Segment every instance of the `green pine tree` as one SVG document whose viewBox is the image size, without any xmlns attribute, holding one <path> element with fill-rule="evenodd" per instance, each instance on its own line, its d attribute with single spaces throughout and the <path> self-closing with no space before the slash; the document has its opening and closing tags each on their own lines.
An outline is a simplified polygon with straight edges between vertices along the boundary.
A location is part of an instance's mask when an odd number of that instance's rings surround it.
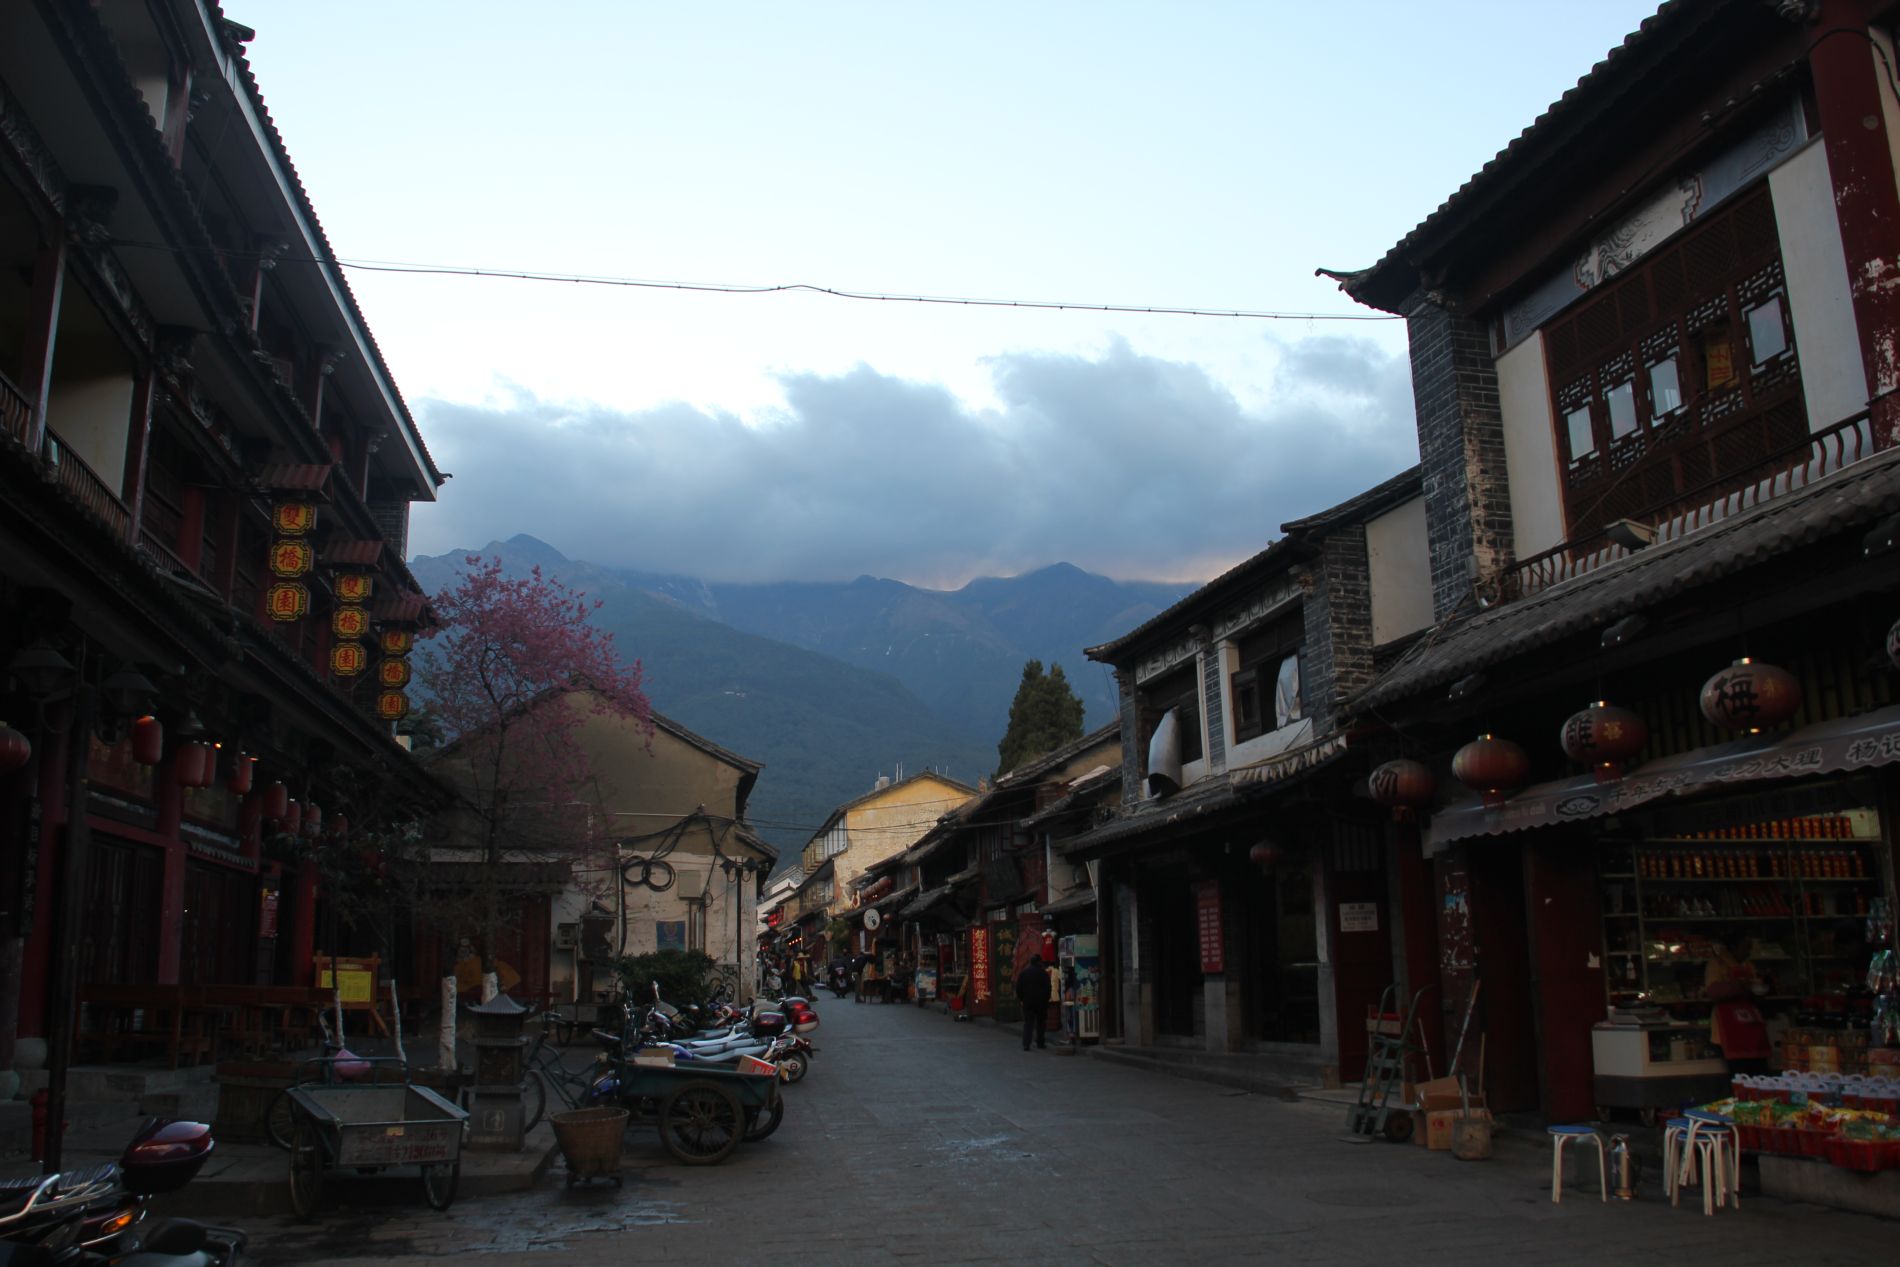
<svg viewBox="0 0 1900 1267">
<path fill-rule="evenodd" d="M 1030 660 L 1024 666 L 1022 679 L 1011 705 L 1006 733 L 998 745 L 999 759 L 997 777 L 1075 740 L 1083 735 L 1084 705 L 1070 687 L 1061 665 L 1052 665 L 1046 675 L 1040 660 Z"/>
</svg>

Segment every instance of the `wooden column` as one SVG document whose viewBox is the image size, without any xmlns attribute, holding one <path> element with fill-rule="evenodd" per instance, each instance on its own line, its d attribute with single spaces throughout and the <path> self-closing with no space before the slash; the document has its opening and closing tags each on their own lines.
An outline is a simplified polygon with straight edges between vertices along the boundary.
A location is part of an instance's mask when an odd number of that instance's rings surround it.
<svg viewBox="0 0 1900 1267">
<path fill-rule="evenodd" d="M 136 377 L 122 484 L 122 498 L 128 509 L 127 541 L 136 546 L 141 535 L 151 428 L 157 379 L 156 370 L 148 364 L 140 369 Z"/>
<path fill-rule="evenodd" d="M 200 486 L 188 486 L 182 493 L 181 518 L 178 541 L 173 545 L 180 560 L 195 573 L 201 567 L 206 511 L 206 494 Z"/>
<path fill-rule="evenodd" d="M 22 360 L 23 376 L 19 386 L 34 410 L 27 445 L 33 452 L 39 452 L 46 432 L 48 404 L 53 373 L 56 338 L 62 304 L 67 246 L 62 230 L 55 230 L 60 235 L 41 246 L 34 263 Z"/>
<path fill-rule="evenodd" d="M 1872 428 L 1876 449 L 1900 444 L 1900 402 L 1892 395 L 1900 384 L 1900 235 L 1900 196 L 1881 97 L 1881 69 L 1858 0 L 1823 0 L 1809 60 L 1846 263 L 1872 415 Z"/>
<path fill-rule="evenodd" d="M 155 797 L 157 813 L 157 834 L 164 838 L 158 932 L 157 977 L 159 984 L 175 984 L 179 981 L 185 908 L 185 882 L 186 850 L 180 834 L 184 793 L 176 781 L 176 745 L 173 752 L 155 770 Z"/>
</svg>

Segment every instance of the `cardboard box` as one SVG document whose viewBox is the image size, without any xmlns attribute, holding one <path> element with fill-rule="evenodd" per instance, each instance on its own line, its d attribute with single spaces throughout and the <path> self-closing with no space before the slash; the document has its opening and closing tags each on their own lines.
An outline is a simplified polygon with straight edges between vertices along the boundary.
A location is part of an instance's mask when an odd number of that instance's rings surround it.
<svg viewBox="0 0 1900 1267">
<path fill-rule="evenodd" d="M 1454 1123 L 1466 1118 L 1466 1112 L 1461 1108 L 1417 1112 L 1414 1116 L 1415 1121 L 1414 1138 L 1421 1146 L 1434 1151 L 1446 1151 L 1451 1149 Z M 1469 1116 L 1474 1119 L 1488 1121 L 1492 1118 L 1487 1108 L 1473 1106 Z"/>
<path fill-rule="evenodd" d="M 1463 1108 L 1468 1100 L 1461 1092 L 1458 1079 L 1454 1077 L 1444 1077 L 1417 1084 L 1415 1104 L 1423 1111 L 1454 1110 Z M 1483 1107 L 1486 1100 L 1481 1092 L 1474 1091 L 1468 1098 L 1469 1105 L 1474 1108 Z"/>
</svg>

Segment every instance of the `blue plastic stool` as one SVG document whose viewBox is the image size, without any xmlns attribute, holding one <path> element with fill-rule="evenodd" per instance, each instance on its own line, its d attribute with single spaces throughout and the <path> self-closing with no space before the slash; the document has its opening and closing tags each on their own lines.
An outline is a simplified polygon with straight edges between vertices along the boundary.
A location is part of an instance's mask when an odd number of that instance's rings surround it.
<svg viewBox="0 0 1900 1267">
<path fill-rule="evenodd" d="M 1598 1151 L 1601 1198 L 1606 1203 L 1609 1195 L 1607 1157 L 1603 1138 L 1595 1127 L 1587 1125 L 1552 1125 L 1546 1129 L 1553 1142 L 1552 1201 L 1560 1204 L 1562 1199 L 1563 1157 L 1565 1148 L 1570 1142 L 1587 1140 L 1595 1145 Z"/>
</svg>

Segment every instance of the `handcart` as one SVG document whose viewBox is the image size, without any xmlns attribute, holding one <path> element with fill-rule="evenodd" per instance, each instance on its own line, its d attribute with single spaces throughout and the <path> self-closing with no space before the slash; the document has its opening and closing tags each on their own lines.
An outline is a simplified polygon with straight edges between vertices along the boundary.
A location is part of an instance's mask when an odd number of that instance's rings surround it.
<svg viewBox="0 0 1900 1267">
<path fill-rule="evenodd" d="M 667 1152 L 685 1165 L 721 1163 L 743 1140 L 760 1140 L 775 1130 L 784 1113 L 776 1068 L 761 1061 L 762 1070 L 736 1069 L 704 1064 L 669 1065 L 628 1060 L 615 1062 L 618 1085 L 613 1092 L 614 1101 L 628 1109 L 634 1121 L 653 1123 Z"/>
<path fill-rule="evenodd" d="M 288 1089 L 295 1122 L 288 1170 L 292 1206 L 299 1217 L 311 1218 L 318 1208 L 326 1175 L 343 1167 L 366 1175 L 399 1165 L 420 1166 L 424 1198 L 438 1211 L 453 1203 L 459 1179 L 459 1160 L 468 1113 L 430 1089 L 408 1083 L 406 1061 L 378 1058 L 365 1063 L 401 1065 L 404 1082 L 300 1084 Z"/>
</svg>

